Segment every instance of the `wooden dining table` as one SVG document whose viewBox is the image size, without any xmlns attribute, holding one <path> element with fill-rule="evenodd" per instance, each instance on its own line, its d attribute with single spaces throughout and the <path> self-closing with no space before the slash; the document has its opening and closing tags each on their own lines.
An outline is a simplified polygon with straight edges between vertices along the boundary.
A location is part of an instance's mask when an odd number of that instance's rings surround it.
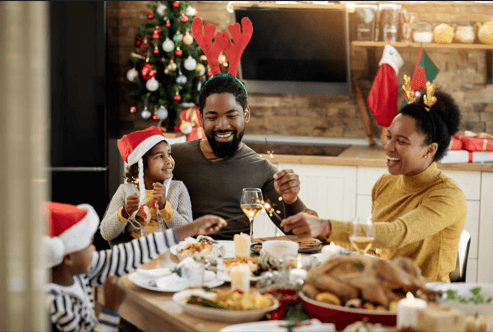
<svg viewBox="0 0 493 332">
<path fill-rule="evenodd" d="M 127 297 L 119 309 L 121 317 L 143 331 L 218 331 L 232 323 L 204 319 L 191 316 L 184 313 L 180 305 L 173 301 L 172 297 L 175 293 L 154 291 L 145 289 L 133 283 L 127 275 L 120 278 L 123 287 L 127 293 Z M 140 267 L 144 269 L 153 269 L 165 266 L 170 260 L 175 263 L 179 263 L 177 257 L 169 251 Z M 104 300 L 104 294 L 101 287 L 97 290 L 96 301 L 102 304 Z M 222 290 L 229 290 L 231 287 L 229 282 L 225 282 L 224 284 L 216 288 Z M 258 290 L 253 282 L 251 284 L 251 290 L 255 291 Z"/>
</svg>

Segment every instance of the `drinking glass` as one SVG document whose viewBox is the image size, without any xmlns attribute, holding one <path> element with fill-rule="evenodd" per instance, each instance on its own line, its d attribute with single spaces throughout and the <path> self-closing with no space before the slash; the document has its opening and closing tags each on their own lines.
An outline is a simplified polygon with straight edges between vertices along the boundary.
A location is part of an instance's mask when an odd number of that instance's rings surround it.
<svg viewBox="0 0 493 332">
<path fill-rule="evenodd" d="M 263 198 L 262 194 L 261 189 L 257 188 L 244 188 L 242 192 L 241 201 L 240 199 L 241 208 L 248 218 L 250 222 L 250 235 L 251 243 L 254 243 L 253 238 L 253 223 L 254 219 L 263 208 Z"/>
<path fill-rule="evenodd" d="M 375 238 L 375 229 L 372 220 L 371 216 L 367 218 L 357 217 L 352 220 L 351 228 L 351 232 L 349 238 L 350 241 L 355 250 L 361 254 L 364 254 L 370 249 Z"/>
</svg>

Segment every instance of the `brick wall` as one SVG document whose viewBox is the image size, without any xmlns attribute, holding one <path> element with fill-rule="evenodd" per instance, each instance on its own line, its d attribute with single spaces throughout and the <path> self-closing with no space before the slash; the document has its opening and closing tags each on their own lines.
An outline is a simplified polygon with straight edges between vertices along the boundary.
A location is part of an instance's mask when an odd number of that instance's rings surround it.
<svg viewBox="0 0 493 332">
<path fill-rule="evenodd" d="M 251 93 L 248 98 L 252 114 L 251 120 L 246 129 L 246 134 L 274 134 L 300 136 L 365 138 L 366 137 L 354 94 L 350 96 L 303 95 L 258 94 Z M 142 103 L 136 103 L 126 92 L 133 84 L 126 79 L 127 68 L 137 32 L 137 27 L 147 20 L 148 9 L 145 2 L 133 1 L 108 1 L 108 45 L 109 67 L 108 104 L 110 131 L 110 137 L 118 137 L 130 131 L 145 128 L 156 123 L 151 120 L 142 120 L 138 114 L 131 114 L 129 110 L 132 105 L 142 109 Z M 440 70 L 434 82 L 454 97 L 460 106 L 463 116 L 462 130 L 469 130 L 493 133 L 493 85 L 486 83 L 486 50 L 450 49 L 427 49 L 427 54 Z M 402 3 L 403 7 L 417 15 L 417 20 L 440 23 L 463 23 L 489 20 L 493 15 L 493 4 L 481 3 L 431 2 L 429 3 Z M 233 23 L 233 15 L 226 10 L 226 2 L 214 1 L 197 1 L 194 6 L 203 20 L 217 25 L 217 31 L 227 31 L 227 25 Z M 371 87 L 366 49 L 361 47 L 353 47 L 351 51 L 352 76 L 357 77 L 365 99 Z M 405 63 L 399 73 L 398 82 L 400 87 L 403 83 L 402 75 L 412 75 L 419 49 L 412 48 L 398 48 Z M 380 130 L 369 112 L 375 135 L 379 135 Z M 377 48 L 376 57 L 378 62 L 382 53 L 382 48 Z M 399 88 L 399 100 L 404 95 Z"/>
</svg>

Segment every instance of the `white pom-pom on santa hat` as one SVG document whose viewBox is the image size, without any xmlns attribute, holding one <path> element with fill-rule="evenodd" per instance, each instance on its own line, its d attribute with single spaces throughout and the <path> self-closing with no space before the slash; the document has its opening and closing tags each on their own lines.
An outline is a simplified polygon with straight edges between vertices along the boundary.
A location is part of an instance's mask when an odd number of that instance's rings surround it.
<svg viewBox="0 0 493 332">
<path fill-rule="evenodd" d="M 61 264 L 65 255 L 70 253 L 79 251 L 89 246 L 92 242 L 92 237 L 95 233 L 99 225 L 99 217 L 92 206 L 88 204 L 82 204 L 77 206 L 69 204 L 50 202 L 46 204 L 46 212 L 50 227 L 50 231 L 49 236 L 44 236 L 43 241 L 44 249 L 47 254 L 47 259 L 48 267 L 53 267 Z"/>
<path fill-rule="evenodd" d="M 138 163 L 139 171 L 139 208 L 132 214 L 131 218 L 133 218 L 137 213 L 139 209 L 143 209 L 143 217 L 146 222 L 150 221 L 151 215 L 149 209 L 146 205 L 146 195 L 144 179 L 143 161 L 142 159 L 143 155 L 151 149 L 158 143 L 162 141 L 167 142 L 161 130 L 154 126 L 152 126 L 146 129 L 134 132 L 124 136 L 117 141 L 118 148 L 123 159 L 129 166 Z"/>
</svg>

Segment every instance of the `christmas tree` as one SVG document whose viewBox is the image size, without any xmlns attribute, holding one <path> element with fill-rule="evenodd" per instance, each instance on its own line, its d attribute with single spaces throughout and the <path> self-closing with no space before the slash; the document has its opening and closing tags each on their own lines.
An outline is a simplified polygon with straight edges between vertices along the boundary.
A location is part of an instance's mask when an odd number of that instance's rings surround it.
<svg viewBox="0 0 493 332">
<path fill-rule="evenodd" d="M 144 107 L 139 114 L 144 119 L 153 119 L 161 124 L 163 120 L 168 119 L 167 131 L 173 131 L 175 124 L 175 120 L 181 110 L 195 106 L 202 86 L 211 74 L 205 55 L 194 39 L 191 32 L 191 26 L 193 19 L 199 13 L 192 7 L 193 1 L 159 1 L 147 4 L 150 10 L 148 14 L 149 21 L 138 27 L 139 32 L 136 38 L 136 51 L 131 54 L 131 68 L 127 73 L 127 78 L 136 85 L 135 90 L 127 92 L 136 99 L 144 101 Z M 137 110 L 132 107 L 133 112 Z"/>
</svg>

